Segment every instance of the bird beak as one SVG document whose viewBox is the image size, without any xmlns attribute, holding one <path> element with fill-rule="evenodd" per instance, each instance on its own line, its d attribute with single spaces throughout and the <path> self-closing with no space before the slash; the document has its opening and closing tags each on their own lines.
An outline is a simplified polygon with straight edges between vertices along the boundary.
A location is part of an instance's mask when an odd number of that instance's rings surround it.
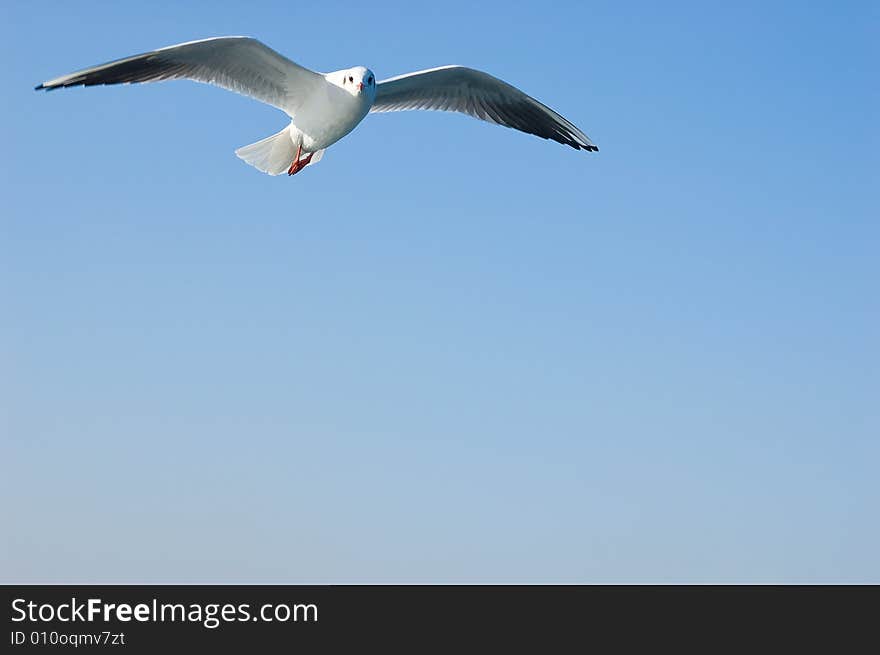
<svg viewBox="0 0 880 655">
<path fill-rule="evenodd" d="M 357 88 L 358 86 L 358 91 L 360 92 L 363 90 L 364 86 L 364 84 L 362 83 L 358 83 Z"/>
</svg>

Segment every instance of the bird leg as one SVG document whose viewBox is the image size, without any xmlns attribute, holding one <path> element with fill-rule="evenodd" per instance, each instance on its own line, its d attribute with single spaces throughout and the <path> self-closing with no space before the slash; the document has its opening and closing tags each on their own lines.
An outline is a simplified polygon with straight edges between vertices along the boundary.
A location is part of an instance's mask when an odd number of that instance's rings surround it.
<svg viewBox="0 0 880 655">
<path fill-rule="evenodd" d="M 302 148 L 301 144 L 299 144 L 295 155 L 292 162 L 288 170 L 288 174 L 289 176 L 293 175 L 300 170 L 299 161 L 301 153 Z"/>
<path fill-rule="evenodd" d="M 302 148 L 301 143 L 297 148 L 297 152 L 289 169 L 288 170 L 288 175 L 291 176 L 297 173 L 310 163 L 311 160 L 314 153 L 309 153 L 306 157 L 301 160 L 300 159 Z"/>
</svg>

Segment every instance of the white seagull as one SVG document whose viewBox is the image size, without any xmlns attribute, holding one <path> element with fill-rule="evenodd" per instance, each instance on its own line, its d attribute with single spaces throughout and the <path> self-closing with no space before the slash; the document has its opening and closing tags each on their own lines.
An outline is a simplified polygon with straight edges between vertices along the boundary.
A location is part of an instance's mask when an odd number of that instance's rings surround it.
<svg viewBox="0 0 880 655">
<path fill-rule="evenodd" d="M 236 151 L 236 156 L 269 175 L 294 174 L 321 159 L 325 149 L 347 135 L 370 113 L 421 109 L 459 112 L 492 123 L 509 127 L 582 150 L 599 151 L 582 131 L 556 112 L 518 89 L 484 72 L 455 65 L 414 72 L 377 82 L 372 70 L 359 66 L 324 74 L 301 67 L 253 38 L 235 36 L 212 38 L 179 44 L 103 64 L 46 81 L 35 88 L 49 90 L 65 87 L 149 82 L 173 79 L 188 79 L 215 85 L 251 97 L 280 109 L 290 117 L 291 123 L 278 133 Z"/>
</svg>

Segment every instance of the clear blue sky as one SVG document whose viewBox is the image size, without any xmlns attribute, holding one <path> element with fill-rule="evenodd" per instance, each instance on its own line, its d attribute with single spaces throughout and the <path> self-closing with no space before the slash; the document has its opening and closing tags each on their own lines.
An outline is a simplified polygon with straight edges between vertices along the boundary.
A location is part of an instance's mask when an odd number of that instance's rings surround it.
<svg viewBox="0 0 880 655">
<path fill-rule="evenodd" d="M 880 14 L 873 2 L 630 2 L 394 4 L 288 2 L 3 3 L 0 213 L 0 492 L 0 572 L 4 581 L 223 582 L 753 582 L 880 581 L 880 411 L 878 50 Z M 234 94 L 189 82 L 34 93 L 35 83 L 84 66 L 186 40 L 225 34 L 253 35 L 305 66 L 327 71 L 363 63 L 382 77 L 453 62 L 481 68 L 523 88 L 581 126 L 602 150 L 594 156 L 460 116 L 426 113 L 372 115 L 318 164 L 293 178 L 264 176 L 238 160 L 232 151 L 283 128 L 282 113 Z"/>
</svg>

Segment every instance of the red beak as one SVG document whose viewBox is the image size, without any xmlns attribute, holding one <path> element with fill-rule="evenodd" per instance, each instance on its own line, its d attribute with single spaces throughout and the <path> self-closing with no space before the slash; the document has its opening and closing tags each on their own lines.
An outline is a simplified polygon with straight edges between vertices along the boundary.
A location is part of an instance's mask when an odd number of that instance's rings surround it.
<svg viewBox="0 0 880 655">
<path fill-rule="evenodd" d="M 362 83 L 358 83 L 358 90 L 361 91 L 363 90 L 364 84 Z"/>
</svg>

